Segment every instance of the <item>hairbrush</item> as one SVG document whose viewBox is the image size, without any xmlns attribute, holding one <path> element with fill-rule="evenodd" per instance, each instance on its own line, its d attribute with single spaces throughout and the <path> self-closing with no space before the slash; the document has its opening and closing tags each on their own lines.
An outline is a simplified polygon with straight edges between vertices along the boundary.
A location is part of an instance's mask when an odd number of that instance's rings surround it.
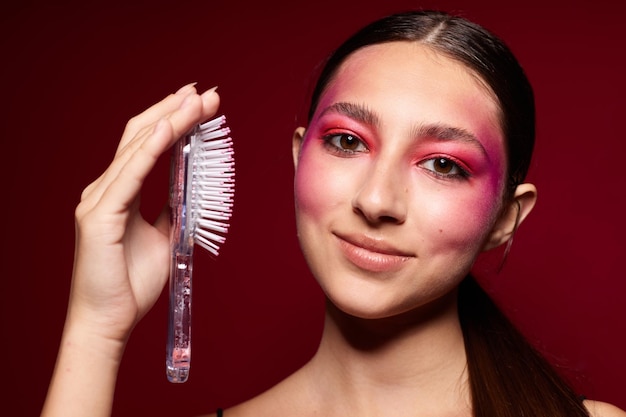
<svg viewBox="0 0 626 417">
<path fill-rule="evenodd" d="M 224 243 L 232 211 L 234 191 L 234 154 L 229 128 L 225 126 L 226 120 L 224 115 L 195 126 L 190 133 L 178 140 L 173 149 L 170 167 L 170 241 L 171 253 L 169 287 L 168 337 L 166 347 L 166 370 L 168 381 L 178 383 L 185 382 L 189 374 L 191 354 L 191 316 L 193 251 L 195 243 L 207 250 L 214 256 L 218 255 L 220 245 Z"/>
</svg>

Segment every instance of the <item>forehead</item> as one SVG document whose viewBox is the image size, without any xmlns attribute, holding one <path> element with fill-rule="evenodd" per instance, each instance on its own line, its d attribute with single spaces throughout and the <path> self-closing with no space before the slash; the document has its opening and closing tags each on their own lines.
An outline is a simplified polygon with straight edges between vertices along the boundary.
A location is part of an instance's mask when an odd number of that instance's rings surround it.
<svg viewBox="0 0 626 417">
<path fill-rule="evenodd" d="M 418 42 L 392 42 L 368 46 L 356 51 L 342 63 L 321 97 L 316 112 L 318 117 L 327 108 L 338 102 L 354 103 L 368 108 L 380 115 L 384 124 L 398 126 L 404 123 L 417 124 L 444 124 L 468 130 L 488 142 L 503 142 L 500 126 L 500 110 L 494 95 L 478 76 L 464 65 Z"/>
</svg>

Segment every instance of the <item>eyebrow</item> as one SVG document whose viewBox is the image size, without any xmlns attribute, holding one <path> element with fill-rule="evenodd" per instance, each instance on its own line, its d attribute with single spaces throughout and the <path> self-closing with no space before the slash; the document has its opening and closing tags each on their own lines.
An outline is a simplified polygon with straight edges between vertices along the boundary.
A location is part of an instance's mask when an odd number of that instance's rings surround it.
<svg viewBox="0 0 626 417">
<path fill-rule="evenodd" d="M 320 116 L 321 117 L 328 113 L 337 113 L 345 116 L 362 123 L 374 126 L 378 126 L 380 123 L 379 117 L 365 106 L 347 102 L 337 102 L 325 108 L 321 113 Z"/>
<path fill-rule="evenodd" d="M 417 138 L 427 137 L 443 141 L 455 140 L 473 145 L 478 149 L 486 156 L 488 156 L 485 149 L 482 144 L 474 134 L 465 129 L 438 123 L 431 124 L 421 124 L 414 126 L 411 132 L 412 137 Z M 336 102 L 324 109 L 320 114 L 321 117 L 328 113 L 335 113 L 340 114 L 362 123 L 376 127 L 380 125 L 380 119 L 378 115 L 365 106 L 353 103 L 345 102 Z"/>
<path fill-rule="evenodd" d="M 475 135 L 466 129 L 436 123 L 434 124 L 420 125 L 413 129 L 413 137 L 425 137 L 432 138 L 444 141 L 454 140 L 469 144 L 475 147 L 482 152 L 484 156 L 489 157 L 484 147 Z"/>
</svg>

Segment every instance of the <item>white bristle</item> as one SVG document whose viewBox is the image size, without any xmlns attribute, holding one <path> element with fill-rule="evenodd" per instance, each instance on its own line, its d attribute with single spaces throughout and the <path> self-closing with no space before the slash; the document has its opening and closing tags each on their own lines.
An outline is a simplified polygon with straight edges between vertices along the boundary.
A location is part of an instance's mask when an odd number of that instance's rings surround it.
<svg viewBox="0 0 626 417">
<path fill-rule="evenodd" d="M 219 204 L 207 203 L 198 204 L 202 211 L 201 213 L 201 217 L 206 217 L 203 212 L 205 211 L 209 213 L 214 212 L 230 212 L 232 208 L 232 204 L 224 203 Z"/>
<path fill-rule="evenodd" d="M 192 216 L 195 221 L 194 234 L 194 242 L 216 256 L 219 251 L 219 244 L 224 243 L 226 234 L 229 228 L 228 222 L 232 214 L 235 181 L 234 176 L 233 142 L 229 135 L 231 130 L 223 124 L 227 121 L 223 115 L 199 126 L 195 133 L 193 145 L 192 165 L 193 169 L 191 204 L 192 210 Z"/>
</svg>

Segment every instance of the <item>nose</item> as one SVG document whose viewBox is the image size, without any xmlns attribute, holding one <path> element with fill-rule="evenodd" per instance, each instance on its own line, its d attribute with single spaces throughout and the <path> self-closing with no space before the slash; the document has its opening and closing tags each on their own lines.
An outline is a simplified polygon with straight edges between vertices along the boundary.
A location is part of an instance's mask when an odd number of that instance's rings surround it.
<svg viewBox="0 0 626 417">
<path fill-rule="evenodd" d="M 362 182 L 352 201 L 352 205 L 355 212 L 363 216 L 369 223 L 376 224 L 384 223 L 397 224 L 401 224 L 406 220 L 408 208 L 407 200 L 408 196 L 408 190 L 403 177 L 401 168 L 398 165 L 377 163 L 365 174 Z"/>
</svg>

